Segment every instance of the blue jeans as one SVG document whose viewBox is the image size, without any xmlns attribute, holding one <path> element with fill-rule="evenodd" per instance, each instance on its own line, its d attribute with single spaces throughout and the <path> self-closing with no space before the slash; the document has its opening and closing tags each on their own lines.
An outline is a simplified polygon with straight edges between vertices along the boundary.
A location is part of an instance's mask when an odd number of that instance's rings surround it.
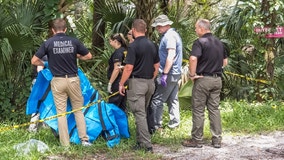
<svg viewBox="0 0 284 160">
<path fill-rule="evenodd" d="M 151 105 L 154 109 L 155 121 L 155 127 L 156 129 L 162 127 L 162 123 L 163 111 L 164 103 L 167 103 L 170 121 L 169 122 L 169 127 L 173 128 L 179 125 L 180 123 L 180 113 L 179 108 L 180 108 L 179 104 L 178 95 L 179 87 L 178 82 L 181 76 L 182 75 L 168 75 L 167 80 L 167 86 L 165 87 L 158 83 L 154 94 L 152 98 Z M 157 77 L 157 80 L 159 80 L 159 77 Z"/>
</svg>

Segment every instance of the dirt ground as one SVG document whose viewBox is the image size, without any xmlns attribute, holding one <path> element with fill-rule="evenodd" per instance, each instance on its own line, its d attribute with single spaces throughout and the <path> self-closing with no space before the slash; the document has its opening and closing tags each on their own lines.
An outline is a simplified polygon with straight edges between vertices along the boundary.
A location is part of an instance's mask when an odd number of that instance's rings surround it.
<svg viewBox="0 0 284 160">
<path fill-rule="evenodd" d="M 234 135 L 223 135 L 222 147 L 218 149 L 212 147 L 209 141 L 204 144 L 202 148 L 190 148 L 181 146 L 180 148 L 172 148 L 156 145 L 154 145 L 154 153 L 162 155 L 162 160 L 273 160 L 277 160 L 284 159 L 284 132 L 277 131 L 272 133 L 257 135 L 244 135 L 240 136 Z"/>
<path fill-rule="evenodd" d="M 222 147 L 218 149 L 212 147 L 209 140 L 205 141 L 202 148 L 192 148 L 184 147 L 181 145 L 177 147 L 162 146 L 158 144 L 154 144 L 153 148 L 154 150 L 154 154 L 161 155 L 162 158 L 158 160 L 284 160 L 284 131 L 277 131 L 271 133 L 255 135 L 229 135 L 223 134 Z M 108 156 L 104 153 L 100 154 L 88 155 L 83 160 L 107 160 Z M 74 158 L 69 158 L 62 155 L 50 156 L 45 158 L 45 160 L 69 160 Z M 124 157 L 119 158 L 119 160 L 126 159 L 133 160 L 138 158 L 132 158 L 133 155 L 126 153 Z"/>
</svg>

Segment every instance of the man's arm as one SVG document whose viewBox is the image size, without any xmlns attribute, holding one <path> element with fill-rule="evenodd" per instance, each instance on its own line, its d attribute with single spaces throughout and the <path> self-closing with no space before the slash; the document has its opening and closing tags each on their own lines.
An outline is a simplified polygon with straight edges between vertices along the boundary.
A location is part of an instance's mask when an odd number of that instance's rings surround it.
<svg viewBox="0 0 284 160">
<path fill-rule="evenodd" d="M 197 57 L 193 56 L 190 56 L 189 61 L 189 75 L 190 77 L 194 77 L 196 74 L 197 61 Z"/>
<path fill-rule="evenodd" d="M 194 81 L 196 79 L 204 77 L 202 75 L 200 76 L 201 75 L 196 75 L 196 71 L 197 63 L 198 60 L 197 57 L 193 56 L 190 56 L 189 61 L 189 78 Z"/>
<path fill-rule="evenodd" d="M 128 80 L 133 70 L 133 68 L 134 66 L 130 64 L 126 64 L 124 68 L 123 73 L 121 79 L 119 83 L 119 93 L 124 96 L 125 94 L 125 89 L 124 85 L 127 80 L 127 78 Z"/>
<path fill-rule="evenodd" d="M 130 64 L 126 64 L 124 68 L 123 73 L 121 79 L 119 83 L 120 85 L 124 85 L 124 84 L 130 76 L 133 70 L 133 68 L 134 66 Z"/>
<path fill-rule="evenodd" d="M 163 73 L 168 74 L 173 64 L 176 53 L 176 50 L 174 49 L 168 49 L 168 55 L 166 61 L 166 63 L 164 68 Z"/>
<path fill-rule="evenodd" d="M 83 56 L 79 54 L 77 54 L 77 58 L 81 60 L 88 60 L 92 58 L 92 55 L 89 51 L 89 53 L 84 56 Z"/>
<path fill-rule="evenodd" d="M 37 66 L 44 66 L 44 63 L 41 59 L 34 55 L 31 60 L 31 64 Z"/>
<path fill-rule="evenodd" d="M 153 79 L 155 79 L 158 74 L 159 69 L 160 65 L 159 61 L 158 63 L 155 63 L 154 65 L 155 71 L 154 72 Z"/>
</svg>

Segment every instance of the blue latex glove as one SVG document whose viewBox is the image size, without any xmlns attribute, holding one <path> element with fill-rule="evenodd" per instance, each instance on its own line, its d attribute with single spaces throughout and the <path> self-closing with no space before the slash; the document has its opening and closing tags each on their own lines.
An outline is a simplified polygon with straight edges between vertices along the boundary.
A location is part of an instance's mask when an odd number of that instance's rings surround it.
<svg viewBox="0 0 284 160">
<path fill-rule="evenodd" d="M 164 74 L 164 76 L 163 74 L 160 78 L 161 84 L 164 88 L 165 87 L 167 86 L 167 81 L 166 83 L 167 77 L 168 76 Z"/>
<path fill-rule="evenodd" d="M 47 68 L 48 68 L 48 62 L 46 61 L 42 62 L 44 63 L 44 67 Z"/>
</svg>

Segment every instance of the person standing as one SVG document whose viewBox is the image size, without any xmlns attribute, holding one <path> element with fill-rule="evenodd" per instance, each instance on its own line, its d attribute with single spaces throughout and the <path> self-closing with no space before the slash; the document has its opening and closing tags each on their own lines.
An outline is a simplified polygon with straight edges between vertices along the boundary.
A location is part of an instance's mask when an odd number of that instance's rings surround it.
<svg viewBox="0 0 284 160">
<path fill-rule="evenodd" d="M 127 32 L 127 37 L 129 44 L 133 42 L 134 40 L 132 33 L 132 30 L 129 30 L 128 34 Z"/>
<path fill-rule="evenodd" d="M 108 90 L 109 94 L 116 93 L 119 89 L 119 82 L 121 78 L 122 74 L 122 67 L 124 64 L 124 60 L 127 53 L 126 49 L 127 49 L 126 39 L 124 38 L 123 34 L 119 33 L 118 33 L 111 35 L 109 41 L 110 45 L 116 50 L 112 54 L 108 62 L 109 62 L 109 66 L 107 74 L 108 80 L 109 78 L 108 86 Z M 126 111 L 126 97 L 119 94 L 115 95 L 111 96 L 108 101 L 109 103 L 113 103 L 123 110 L 124 111 Z"/>
<path fill-rule="evenodd" d="M 221 148 L 221 136 L 222 132 L 221 121 L 219 106 L 220 98 L 220 94 L 222 86 L 222 82 L 221 78 L 222 74 L 222 68 L 226 66 L 228 62 L 227 58 L 227 54 L 223 44 L 220 40 L 213 36 L 210 29 L 210 24 L 209 20 L 205 19 L 199 19 L 195 25 L 195 31 L 199 38 L 193 43 L 192 50 L 189 60 L 189 75 L 190 79 L 194 82 L 192 92 L 192 120 L 193 124 L 191 134 L 191 139 L 182 141 L 182 145 L 189 147 L 202 147 L 201 143 L 203 138 L 204 121 L 204 117 L 205 107 L 206 105 L 208 111 L 210 123 L 210 129 L 212 136 L 212 143 L 213 147 L 217 148 Z"/>
<path fill-rule="evenodd" d="M 146 115 L 147 108 L 151 99 L 152 94 L 154 93 L 155 87 L 154 79 L 157 75 L 160 61 L 156 46 L 153 42 L 146 38 L 145 33 L 147 30 L 145 21 L 141 19 L 135 19 L 132 25 L 132 33 L 135 39 L 135 41 L 130 44 L 128 48 L 128 53 L 126 57 L 125 66 L 123 72 L 122 77 L 119 84 L 119 91 L 121 95 L 125 95 L 125 91 L 126 91 L 124 86 L 126 81 L 128 80 L 127 98 L 130 109 L 135 117 L 136 131 L 136 138 L 137 144 L 132 148 L 136 150 L 141 149 L 149 152 L 153 152 L 151 140 L 151 136 L 148 130 L 148 126 L 147 122 Z"/>
<path fill-rule="evenodd" d="M 152 98 L 151 105 L 154 109 L 155 125 L 155 129 L 159 130 L 162 128 L 163 106 L 164 103 L 167 103 L 169 115 L 170 120 L 167 126 L 172 129 L 179 126 L 180 122 L 179 102 L 178 97 L 178 93 L 179 87 L 178 82 L 181 76 L 182 60 L 183 56 L 182 47 L 182 41 L 180 35 L 176 32 L 174 28 L 170 28 L 172 23 L 166 15 L 161 15 L 156 17 L 151 27 L 155 27 L 158 32 L 162 35 L 161 40 L 159 46 L 159 55 L 160 59 L 159 76 L 156 90 Z"/>
<path fill-rule="evenodd" d="M 53 75 L 53 79 L 51 81 L 51 89 L 56 107 L 56 110 L 58 115 L 62 114 L 66 112 L 67 100 L 69 96 L 72 107 L 72 111 L 80 108 L 83 106 L 83 97 L 81 92 L 80 81 L 77 73 L 78 69 L 77 64 L 77 58 L 83 60 L 87 60 L 92 58 L 92 54 L 88 50 L 80 41 L 74 38 L 67 36 L 65 33 L 67 29 L 66 21 L 63 19 L 55 19 L 53 22 L 52 29 L 54 36 L 45 41 L 40 47 L 33 57 L 32 57 L 31 61 L 32 65 L 43 66 L 47 65 L 40 59 L 46 54 L 48 58 L 48 66 L 50 70 Z M 77 126 L 79 137 L 83 146 L 90 146 L 89 139 L 86 132 L 86 124 L 83 113 L 80 109 L 74 113 Z M 62 146 L 70 146 L 70 138 L 68 132 L 68 128 L 66 116 L 59 116 L 58 119 L 58 124 L 59 136 L 60 142 Z"/>
</svg>

